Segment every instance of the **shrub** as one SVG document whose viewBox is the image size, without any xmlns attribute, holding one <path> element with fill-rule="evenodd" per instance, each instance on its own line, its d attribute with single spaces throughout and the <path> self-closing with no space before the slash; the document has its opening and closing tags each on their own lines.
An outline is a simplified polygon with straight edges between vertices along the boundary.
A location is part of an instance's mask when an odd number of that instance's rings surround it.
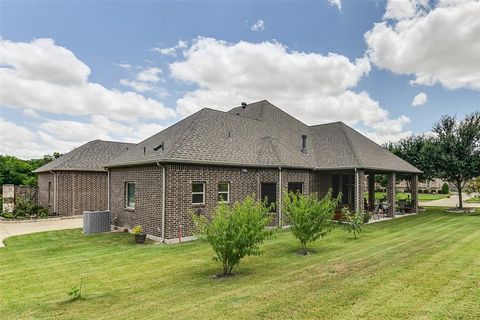
<svg viewBox="0 0 480 320">
<path fill-rule="evenodd" d="M 348 232 L 353 232 L 355 240 L 356 238 L 357 240 L 357 234 L 364 232 L 364 216 L 363 214 L 359 212 L 351 213 L 345 208 L 346 212 L 344 212 L 345 221 L 341 222 L 343 223 L 344 230 Z"/>
<path fill-rule="evenodd" d="M 73 285 L 68 292 L 68 294 L 71 298 L 72 300 L 76 300 L 81 298 L 82 296 L 82 286 L 83 278 L 80 279 L 80 284 L 78 285 Z"/>
<path fill-rule="evenodd" d="M 143 227 L 140 225 L 138 225 L 132 228 L 132 234 L 136 235 L 140 235 L 143 234 Z"/>
<path fill-rule="evenodd" d="M 368 223 L 370 221 L 371 217 L 371 213 L 368 211 L 366 211 L 363 215 L 363 221 L 364 223 Z"/>
<path fill-rule="evenodd" d="M 449 185 L 446 183 L 445 182 L 442 186 L 441 191 L 442 194 L 449 194 Z"/>
<path fill-rule="evenodd" d="M 48 210 L 42 206 L 37 204 L 27 197 L 21 197 L 16 200 L 14 211 L 13 214 L 13 218 L 28 218 L 32 217 L 37 218 L 43 218 L 48 216 L 49 214 Z"/>
<path fill-rule="evenodd" d="M 284 212 L 293 233 L 296 238 L 300 241 L 302 254 L 307 254 L 307 244 L 325 236 L 332 231 L 334 226 L 333 219 L 336 208 L 341 198 L 341 194 L 336 198 L 332 198 L 332 191 L 330 190 L 323 199 L 319 200 L 315 193 L 307 195 L 289 193 L 284 195 L 283 200 Z"/>
<path fill-rule="evenodd" d="M 212 247 L 215 253 L 214 260 L 222 262 L 223 266 L 223 272 L 219 276 L 225 276 L 232 275 L 232 271 L 235 266 L 239 264 L 240 260 L 246 256 L 255 255 L 259 255 L 263 252 L 258 247 L 263 241 L 271 236 L 273 233 L 265 228 L 271 221 L 269 214 L 269 208 L 266 207 L 264 202 L 255 200 L 253 196 L 249 196 L 240 202 L 237 202 L 231 206 L 223 203 L 218 204 L 218 205 L 209 217 L 201 215 L 193 214 L 193 219 L 195 227 L 195 233 L 202 239 L 208 242 Z"/>
</svg>

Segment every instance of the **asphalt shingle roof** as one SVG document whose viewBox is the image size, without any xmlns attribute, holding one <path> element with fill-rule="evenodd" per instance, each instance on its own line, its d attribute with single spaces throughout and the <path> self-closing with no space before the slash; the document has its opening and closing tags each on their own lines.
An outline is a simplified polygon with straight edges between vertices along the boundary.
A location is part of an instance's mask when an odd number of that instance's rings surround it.
<svg viewBox="0 0 480 320">
<path fill-rule="evenodd" d="M 125 151 L 135 144 L 98 140 L 93 140 L 69 152 L 54 160 L 35 170 L 36 173 L 54 171 L 105 171 L 104 166 L 106 163 Z"/>
<path fill-rule="evenodd" d="M 402 172 L 421 172 L 348 126 L 340 122 L 314 126 L 308 126 L 278 108 L 267 101 L 263 100 L 243 107 L 237 107 L 227 112 L 205 108 L 127 150 L 107 164 L 106 167 L 125 166 L 159 162 L 254 166 L 303 168 L 314 169 L 360 168 Z M 307 135 L 307 155 L 301 151 L 302 135 Z M 153 148 L 163 143 L 164 149 L 155 150 Z"/>
</svg>

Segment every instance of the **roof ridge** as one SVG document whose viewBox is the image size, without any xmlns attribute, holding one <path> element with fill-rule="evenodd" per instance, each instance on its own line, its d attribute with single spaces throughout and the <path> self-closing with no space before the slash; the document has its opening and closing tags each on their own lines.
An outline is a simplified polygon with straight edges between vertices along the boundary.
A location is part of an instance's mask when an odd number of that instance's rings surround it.
<svg viewBox="0 0 480 320">
<path fill-rule="evenodd" d="M 361 161 L 360 163 L 359 157 L 353 145 L 353 143 L 347 133 L 342 122 L 339 123 L 341 123 L 340 127 L 352 151 L 354 157 L 358 165 L 361 166 Z"/>
<path fill-rule="evenodd" d="M 199 111 L 198 111 L 196 116 L 195 117 L 185 130 L 184 132 L 171 147 L 170 150 L 165 153 L 164 156 L 165 157 L 169 154 L 173 153 L 176 147 L 177 148 L 180 144 L 180 142 L 184 142 L 183 141 L 193 128 L 193 126 L 197 121 L 201 114 L 205 112 L 205 110 L 210 109 L 208 108 L 203 108 Z"/>
</svg>

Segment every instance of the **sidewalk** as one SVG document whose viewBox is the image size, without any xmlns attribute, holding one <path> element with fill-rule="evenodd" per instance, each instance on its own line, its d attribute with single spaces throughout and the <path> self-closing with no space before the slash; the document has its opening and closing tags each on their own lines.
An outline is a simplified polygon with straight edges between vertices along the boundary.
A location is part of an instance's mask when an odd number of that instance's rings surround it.
<svg viewBox="0 0 480 320">
<path fill-rule="evenodd" d="M 16 235 L 28 234 L 38 232 L 57 230 L 76 228 L 81 228 L 83 225 L 83 221 L 81 217 L 79 218 L 57 220 L 39 221 L 16 223 L 10 223 L 0 222 L 0 247 L 4 247 L 3 240 L 6 238 Z"/>
</svg>

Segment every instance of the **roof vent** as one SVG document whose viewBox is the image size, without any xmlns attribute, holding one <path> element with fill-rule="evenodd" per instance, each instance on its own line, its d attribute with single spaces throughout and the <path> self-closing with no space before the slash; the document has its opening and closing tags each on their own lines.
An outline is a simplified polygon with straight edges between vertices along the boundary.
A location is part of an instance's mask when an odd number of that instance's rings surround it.
<svg viewBox="0 0 480 320">
<path fill-rule="evenodd" d="M 154 147 L 153 148 L 154 151 L 158 151 L 158 150 L 162 149 L 163 152 L 164 150 L 164 142 L 162 142 L 162 143 Z"/>
<path fill-rule="evenodd" d="M 247 105 L 247 103 L 245 102 L 243 102 L 241 103 L 242 109 L 245 109 Z"/>
<path fill-rule="evenodd" d="M 307 135 L 302 135 L 302 150 L 301 148 L 302 153 L 308 154 L 306 153 L 308 153 L 307 146 Z"/>
</svg>

